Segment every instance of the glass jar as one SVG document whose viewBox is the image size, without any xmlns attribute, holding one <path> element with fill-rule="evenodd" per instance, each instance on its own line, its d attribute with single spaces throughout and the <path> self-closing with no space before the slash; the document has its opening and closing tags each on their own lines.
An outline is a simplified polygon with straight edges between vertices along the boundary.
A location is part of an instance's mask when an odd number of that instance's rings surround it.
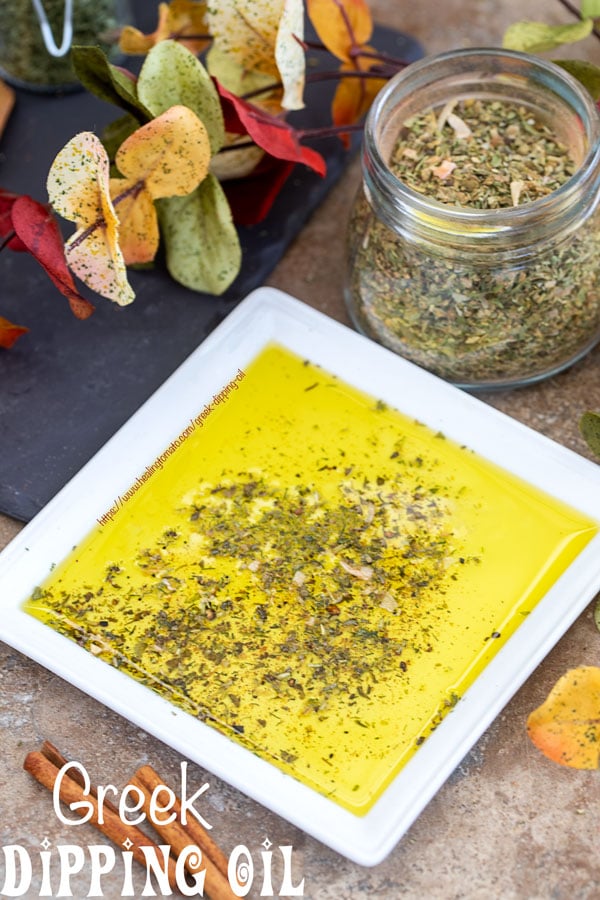
<svg viewBox="0 0 600 900">
<path fill-rule="evenodd" d="M 600 340 L 600 217 L 598 210 L 600 179 L 600 119 L 588 91 L 558 65 L 524 54 L 493 49 L 455 51 L 414 63 L 391 80 L 374 101 L 366 123 L 363 147 L 363 183 L 356 200 L 349 225 L 346 301 L 353 322 L 360 331 L 403 356 L 459 386 L 469 389 L 492 389 L 530 384 L 563 370 L 588 352 Z M 542 198 L 496 209 L 444 204 L 408 187 L 392 173 L 389 163 L 403 126 L 412 117 L 432 109 L 437 114 L 455 100 L 511 103 L 542 122 L 567 149 L 575 171 L 562 185 Z"/>
<path fill-rule="evenodd" d="M 0 77 L 15 86 L 46 93 L 77 89 L 81 86 L 71 66 L 69 52 L 72 45 L 92 45 L 101 47 L 108 55 L 118 54 L 118 30 L 131 19 L 128 0 L 18 0 L 0 0 Z"/>
</svg>

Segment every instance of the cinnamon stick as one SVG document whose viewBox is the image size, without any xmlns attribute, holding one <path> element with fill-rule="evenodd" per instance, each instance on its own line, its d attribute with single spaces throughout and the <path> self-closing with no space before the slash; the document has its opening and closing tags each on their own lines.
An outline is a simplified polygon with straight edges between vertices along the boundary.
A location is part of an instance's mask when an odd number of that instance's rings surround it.
<svg viewBox="0 0 600 900">
<path fill-rule="evenodd" d="M 200 867 L 205 869 L 205 885 L 206 891 L 211 900 L 235 900 L 236 896 L 231 889 L 228 878 L 228 862 L 224 853 L 195 817 L 190 816 L 185 827 L 181 823 L 181 802 L 177 797 L 171 811 L 176 813 L 176 818 L 170 824 L 162 824 L 153 819 L 153 826 L 167 844 L 169 843 L 175 856 L 191 843 L 199 847 L 202 852 L 202 861 Z M 141 790 L 145 799 L 143 808 L 148 816 L 150 799 L 156 788 L 166 784 L 151 766 L 146 765 L 139 768 L 130 782 Z M 185 864 L 193 875 L 195 870 Z"/>
<path fill-rule="evenodd" d="M 92 806 L 93 812 L 88 821 L 121 848 L 126 841 L 132 842 L 129 848 L 137 861 L 146 867 L 146 859 L 141 847 L 152 847 L 158 851 L 158 846 L 138 828 L 123 821 L 111 805 L 105 802 L 103 810 L 103 825 L 99 821 L 100 808 L 97 799 L 92 793 L 85 794 L 81 785 L 68 775 L 62 778 L 59 794 L 60 800 L 67 805 L 84 800 Z M 53 791 L 58 774 L 59 768 L 52 759 L 38 751 L 32 751 L 27 756 L 24 763 L 24 769 L 49 790 Z M 175 861 L 170 856 L 167 871 L 170 887 L 177 888 Z"/>
</svg>

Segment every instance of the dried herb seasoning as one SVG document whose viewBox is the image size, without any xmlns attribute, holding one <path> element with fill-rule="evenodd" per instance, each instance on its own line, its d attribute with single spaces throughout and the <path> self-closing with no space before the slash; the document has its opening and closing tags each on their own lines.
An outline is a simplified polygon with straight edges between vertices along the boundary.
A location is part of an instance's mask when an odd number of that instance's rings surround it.
<svg viewBox="0 0 600 900">
<path fill-rule="evenodd" d="M 526 107 L 499 101 L 449 101 L 437 116 L 432 110 L 412 118 L 404 124 L 389 163 L 390 170 L 409 187 L 441 203 L 484 209 L 515 206 L 546 196 L 566 182 L 575 172 L 575 164 L 567 147 L 556 139 L 547 124 L 542 122 Z"/>
<path fill-rule="evenodd" d="M 366 129 L 364 157 L 367 191 L 359 193 L 351 219 L 349 234 L 349 271 L 346 294 L 350 314 L 358 329 L 429 370 L 465 387 L 501 387 L 538 380 L 567 366 L 593 347 L 600 336 L 600 284 L 597 261 L 600 249 L 600 221 L 596 211 L 600 168 L 598 156 L 588 151 L 597 145 L 598 115 L 586 97 L 588 119 L 546 96 L 532 77 L 528 96 L 512 98 L 509 89 L 495 78 L 502 65 L 495 60 L 489 86 L 484 75 L 472 98 L 461 93 L 427 106 L 411 114 L 401 119 L 397 110 L 405 95 L 393 106 L 393 84 L 379 114 Z M 463 51 L 465 66 L 492 59 L 492 51 Z M 445 72 L 453 61 L 450 54 L 429 64 Z M 377 142 L 381 133 L 390 144 L 386 156 Z M 522 73 L 539 64 L 525 57 Z M 562 80 L 559 69 L 551 75 Z M 415 66 L 424 71 L 428 62 Z"/>
</svg>

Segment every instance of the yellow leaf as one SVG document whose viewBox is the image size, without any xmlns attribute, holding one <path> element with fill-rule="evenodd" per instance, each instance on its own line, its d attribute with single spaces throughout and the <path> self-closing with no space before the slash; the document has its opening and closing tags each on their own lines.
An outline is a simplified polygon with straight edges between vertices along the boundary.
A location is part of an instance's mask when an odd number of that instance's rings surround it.
<svg viewBox="0 0 600 900">
<path fill-rule="evenodd" d="M 117 152 L 115 161 L 120 173 L 131 181 L 142 182 L 152 198 L 175 196 L 184 196 L 192 192 L 207 174 L 211 155 L 208 133 L 200 119 L 186 106 L 174 106 L 137 130 L 124 141 Z"/>
<path fill-rule="evenodd" d="M 583 666 L 568 671 L 555 685 L 545 702 L 529 716 L 527 723 L 528 735 L 537 748 L 550 759 L 562 765 L 580 769 L 600 769 L 600 667 Z"/>
<path fill-rule="evenodd" d="M 127 54 L 145 54 L 154 46 L 161 41 L 174 38 L 193 53 L 198 54 L 211 43 L 207 33 L 206 14 L 206 2 L 193 0 L 172 0 L 171 4 L 164 2 L 159 4 L 158 11 L 159 15 L 157 28 L 155 32 L 145 35 L 139 29 L 129 26 L 123 27 L 120 38 L 120 49 Z"/>
<path fill-rule="evenodd" d="M 307 11 L 311 21 L 320 39 L 330 52 L 342 61 L 348 62 L 352 60 L 351 51 L 363 45 L 370 39 L 373 28 L 371 15 L 367 0 L 307 0 Z"/>
<path fill-rule="evenodd" d="M 110 182 L 110 192 L 118 214 L 120 226 L 120 246 L 126 265 L 151 262 L 155 257 L 159 244 L 159 235 L 158 220 L 152 196 L 148 190 L 136 180 L 113 178 Z"/>
<path fill-rule="evenodd" d="M 282 106 L 287 109 L 297 109 L 303 106 L 302 96 L 304 87 L 305 61 L 304 52 L 299 42 L 303 39 L 303 0 L 233 0 L 226 4 L 216 4 L 208 9 L 207 16 L 210 32 L 214 38 L 215 51 L 208 60 L 211 73 L 220 79 L 219 71 L 215 70 L 221 60 L 227 60 L 230 66 L 233 62 L 247 72 L 270 76 L 274 81 L 281 80 L 284 87 Z"/>
<path fill-rule="evenodd" d="M 50 202 L 58 213 L 76 225 L 76 231 L 65 244 L 65 257 L 70 269 L 91 289 L 121 305 L 129 304 L 135 296 L 128 282 L 125 265 L 119 245 L 118 219 L 109 194 L 109 160 L 101 142 L 93 133 L 83 132 L 71 139 L 57 155 L 49 171 L 47 186 Z"/>
</svg>

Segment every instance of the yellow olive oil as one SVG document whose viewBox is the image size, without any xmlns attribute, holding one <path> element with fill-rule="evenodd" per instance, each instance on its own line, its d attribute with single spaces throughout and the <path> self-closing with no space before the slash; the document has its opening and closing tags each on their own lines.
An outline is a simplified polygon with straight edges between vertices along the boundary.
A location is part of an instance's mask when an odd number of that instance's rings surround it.
<svg viewBox="0 0 600 900">
<path fill-rule="evenodd" d="M 545 593 L 598 530 L 599 525 L 478 456 L 273 343 L 263 350 L 196 418 L 183 437 L 120 498 L 110 498 L 110 513 L 37 590 L 25 606 L 29 612 L 95 654 L 357 815 L 364 814 Z"/>
</svg>

